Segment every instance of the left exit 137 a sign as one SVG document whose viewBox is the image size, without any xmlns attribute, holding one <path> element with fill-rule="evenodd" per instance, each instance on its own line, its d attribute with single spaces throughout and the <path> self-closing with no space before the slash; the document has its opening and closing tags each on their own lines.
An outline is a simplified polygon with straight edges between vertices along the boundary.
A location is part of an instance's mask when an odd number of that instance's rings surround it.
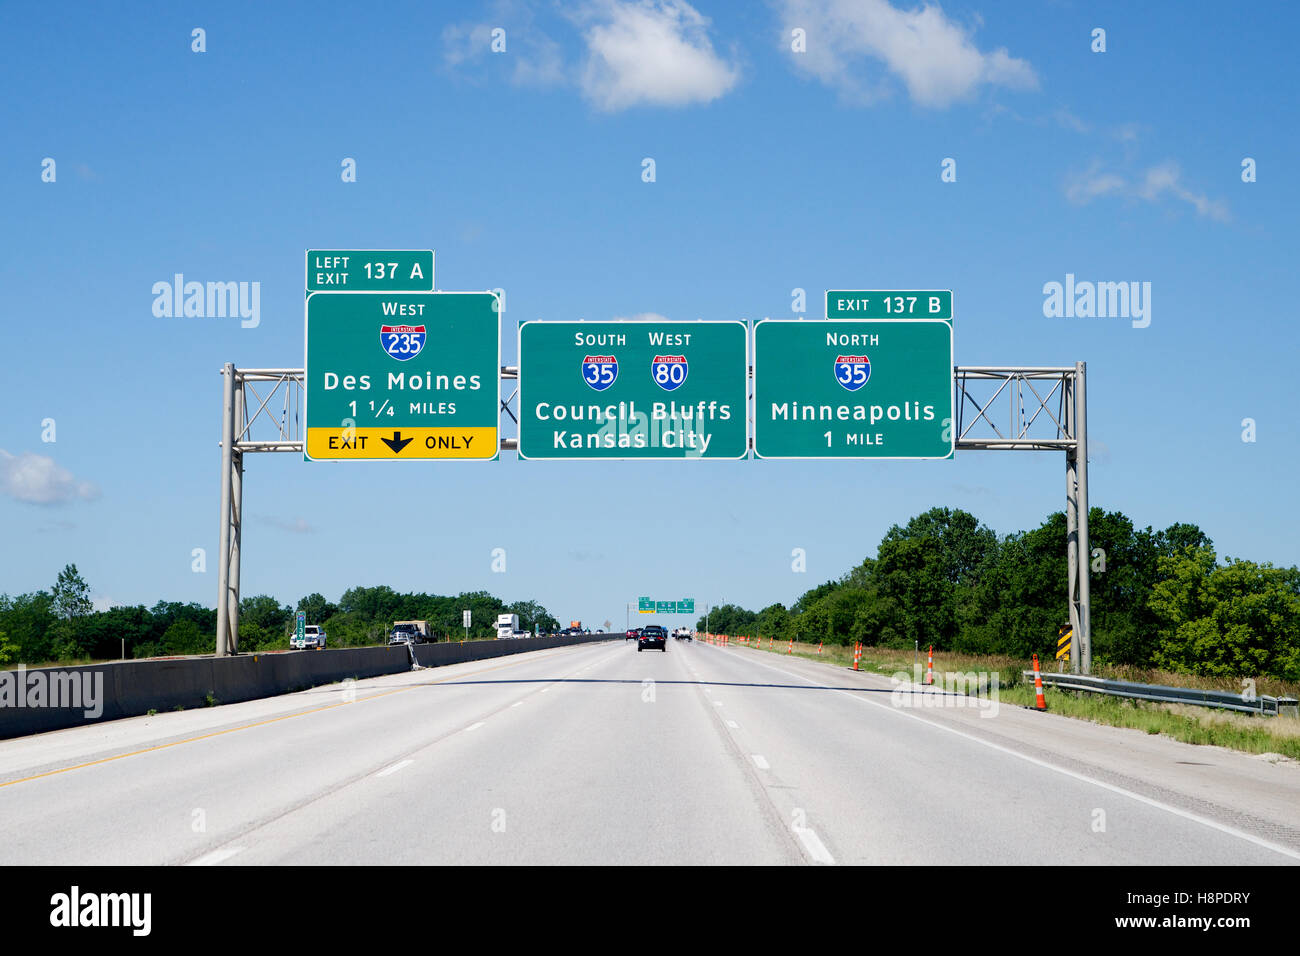
<svg viewBox="0 0 1300 956">
<path fill-rule="evenodd" d="M 306 300 L 305 403 L 305 454 L 313 460 L 494 459 L 498 454 L 500 342 L 500 307 L 493 292 L 364 293 L 350 292 L 314 292 Z"/>
<path fill-rule="evenodd" d="M 432 292 L 434 288 L 434 252 L 430 250 L 306 250 L 305 288 L 308 294 L 319 291 L 390 292 Z"/>
</svg>

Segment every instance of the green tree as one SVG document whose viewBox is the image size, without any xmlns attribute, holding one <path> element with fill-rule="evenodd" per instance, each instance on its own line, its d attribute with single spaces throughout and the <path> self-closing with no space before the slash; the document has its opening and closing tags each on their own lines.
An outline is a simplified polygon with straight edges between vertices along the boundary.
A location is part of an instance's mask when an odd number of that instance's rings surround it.
<svg viewBox="0 0 1300 956">
<path fill-rule="evenodd" d="M 337 612 L 338 608 L 327 600 L 320 593 L 313 593 L 298 600 L 296 611 L 306 613 L 306 624 L 322 624 Z"/>
<path fill-rule="evenodd" d="M 240 617 L 241 639 L 243 626 L 245 622 L 270 635 L 287 635 L 293 618 L 293 612 L 286 606 L 281 605 L 274 597 L 267 595 L 259 595 L 240 599 Z"/>
<path fill-rule="evenodd" d="M 0 595 L 0 626 L 9 636 L 9 641 L 19 647 L 14 659 L 27 663 L 37 663 L 51 659 L 50 630 L 58 620 L 52 609 L 53 599 L 49 592 L 39 591 L 15 596 Z"/>
<path fill-rule="evenodd" d="M 56 616 L 66 620 L 91 613 L 93 608 L 88 584 L 82 577 L 74 564 L 68 564 L 59 574 L 53 590 L 53 600 L 52 609 Z"/>
<path fill-rule="evenodd" d="M 1291 680 L 1300 679 L 1300 570 L 1231 559 L 1224 565 L 1218 565 L 1212 548 L 1202 546 L 1159 559 L 1162 580 L 1154 587 L 1150 603 L 1160 625 L 1159 644 L 1153 655 L 1156 665 L 1170 669 L 1214 676 L 1243 677 L 1266 675 Z"/>
<path fill-rule="evenodd" d="M 196 623 L 191 620 L 181 619 L 174 622 L 166 631 L 163 638 L 163 645 L 167 653 L 173 655 L 189 655 L 210 652 L 215 648 L 209 645 Z"/>
</svg>

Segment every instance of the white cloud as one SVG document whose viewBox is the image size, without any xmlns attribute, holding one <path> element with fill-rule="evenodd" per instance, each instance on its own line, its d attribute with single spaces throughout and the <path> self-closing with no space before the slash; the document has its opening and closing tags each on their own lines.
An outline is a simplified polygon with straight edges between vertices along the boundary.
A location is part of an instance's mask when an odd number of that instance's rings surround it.
<svg viewBox="0 0 1300 956">
<path fill-rule="evenodd" d="M 539 27 L 530 4 L 516 0 L 497 0 L 488 7 L 488 20 L 484 22 L 463 22 L 450 24 L 443 28 L 441 39 L 444 67 L 462 72 L 466 64 L 472 64 L 475 72 L 482 77 L 499 68 L 517 86 L 548 87 L 562 85 L 568 81 L 560 44 Z M 504 31 L 505 50 L 499 54 L 492 51 L 492 31 L 498 28 Z"/>
<path fill-rule="evenodd" d="M 1087 172 L 1068 177 L 1066 185 L 1066 196 L 1069 201 L 1077 205 L 1084 205 L 1098 197 L 1123 191 L 1127 184 L 1123 177 L 1116 174 L 1101 171 L 1099 164 L 1095 163 Z"/>
<path fill-rule="evenodd" d="M 888 95 L 891 85 L 864 65 L 865 60 L 875 60 L 904 85 L 914 103 L 939 109 L 973 97 L 979 88 L 990 85 L 1022 90 L 1038 88 L 1037 76 L 1028 61 L 1011 56 L 1005 48 L 982 53 L 972 41 L 970 31 L 947 17 L 939 6 L 928 4 L 911 10 L 898 9 L 885 0 L 784 0 L 784 42 L 787 52 L 792 29 L 799 27 L 806 31 L 806 53 L 789 53 L 794 64 L 851 99 L 869 103 Z"/>
<path fill-rule="evenodd" d="M 1193 192 L 1181 184 L 1181 171 L 1178 165 L 1171 161 L 1167 161 L 1148 170 L 1138 192 L 1141 197 L 1150 201 L 1157 201 L 1166 193 L 1193 206 L 1199 215 L 1204 216 L 1220 221 L 1227 221 L 1228 215 L 1226 206 L 1223 202 L 1209 199 L 1206 195 Z"/>
<path fill-rule="evenodd" d="M 259 518 L 274 527 L 287 532 L 299 534 L 311 534 L 317 530 L 307 522 L 304 518 L 300 517 L 290 520 L 272 515 L 258 515 Z"/>
<path fill-rule="evenodd" d="M 709 102 L 728 93 L 738 82 L 740 69 L 717 55 L 708 34 L 709 20 L 683 0 L 640 0 L 636 2 L 602 0 L 589 6 L 578 18 L 589 24 L 583 34 L 588 49 L 579 84 L 584 96 L 600 110 L 615 111 L 639 105 L 680 106 Z"/>
<path fill-rule="evenodd" d="M 629 316 L 616 316 L 611 321 L 634 321 L 665 322 L 670 321 L 668 318 L 660 314 L 652 312 L 644 312 Z"/>
<path fill-rule="evenodd" d="M 99 489 L 92 483 L 75 479 L 71 473 L 54 462 L 52 458 L 25 451 L 17 457 L 0 448 L 0 493 L 23 502 L 44 505 L 58 505 L 77 499 L 91 500 L 99 497 Z"/>
<path fill-rule="evenodd" d="M 1131 182 L 1119 173 L 1104 171 L 1096 161 L 1086 172 L 1067 177 L 1065 191 L 1068 201 L 1077 205 L 1084 205 L 1099 197 L 1113 195 L 1140 199 L 1156 204 L 1168 196 L 1191 205 L 1200 216 L 1223 222 L 1229 221 L 1229 213 L 1225 203 L 1189 189 L 1183 185 L 1180 167 L 1174 161 L 1166 161 L 1147 169 L 1138 180 Z"/>
</svg>

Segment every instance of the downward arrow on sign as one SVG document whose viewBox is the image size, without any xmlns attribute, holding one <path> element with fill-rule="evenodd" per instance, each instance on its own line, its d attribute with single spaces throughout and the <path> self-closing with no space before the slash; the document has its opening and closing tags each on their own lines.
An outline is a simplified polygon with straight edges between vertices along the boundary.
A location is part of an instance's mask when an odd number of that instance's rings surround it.
<svg viewBox="0 0 1300 956">
<path fill-rule="evenodd" d="M 384 437 L 381 440 L 391 448 L 395 454 L 399 454 L 413 439 L 409 438 L 403 439 L 399 431 L 395 431 L 392 439 Z"/>
</svg>

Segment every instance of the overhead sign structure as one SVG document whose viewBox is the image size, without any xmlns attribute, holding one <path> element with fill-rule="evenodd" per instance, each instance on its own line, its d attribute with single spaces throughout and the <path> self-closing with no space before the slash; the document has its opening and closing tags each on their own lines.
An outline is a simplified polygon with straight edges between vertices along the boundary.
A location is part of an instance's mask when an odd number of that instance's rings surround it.
<svg viewBox="0 0 1300 956">
<path fill-rule="evenodd" d="M 526 459 L 738 459 L 748 456 L 747 390 L 748 348 L 747 325 L 739 321 L 622 321 L 598 322 L 525 322 L 519 329 L 519 456 Z"/>
<path fill-rule="evenodd" d="M 951 321 L 953 317 L 953 299 L 951 290 L 913 291 L 862 290 L 858 291 L 826 291 L 826 317 L 831 319 L 907 320 L 912 319 L 934 319 Z"/>
<path fill-rule="evenodd" d="M 312 460 L 494 459 L 499 449 L 500 316 L 496 295 L 490 292 L 370 293 L 316 292 L 306 301 L 306 356 L 304 372 L 305 454 Z"/>
<path fill-rule="evenodd" d="M 638 601 L 638 612 L 645 614 L 694 614 L 694 599 L 683 599 L 675 601 L 657 601 L 648 597 L 641 597 Z"/>
<path fill-rule="evenodd" d="M 907 458 L 916 459 L 951 458 L 954 450 L 952 324 L 946 321 L 761 320 L 755 327 L 754 366 L 754 451 L 761 458 Z"/>
<path fill-rule="evenodd" d="M 434 288 L 434 254 L 432 250 L 306 250 L 306 291 L 310 293 L 320 291 L 391 292 L 432 292 Z"/>
</svg>

